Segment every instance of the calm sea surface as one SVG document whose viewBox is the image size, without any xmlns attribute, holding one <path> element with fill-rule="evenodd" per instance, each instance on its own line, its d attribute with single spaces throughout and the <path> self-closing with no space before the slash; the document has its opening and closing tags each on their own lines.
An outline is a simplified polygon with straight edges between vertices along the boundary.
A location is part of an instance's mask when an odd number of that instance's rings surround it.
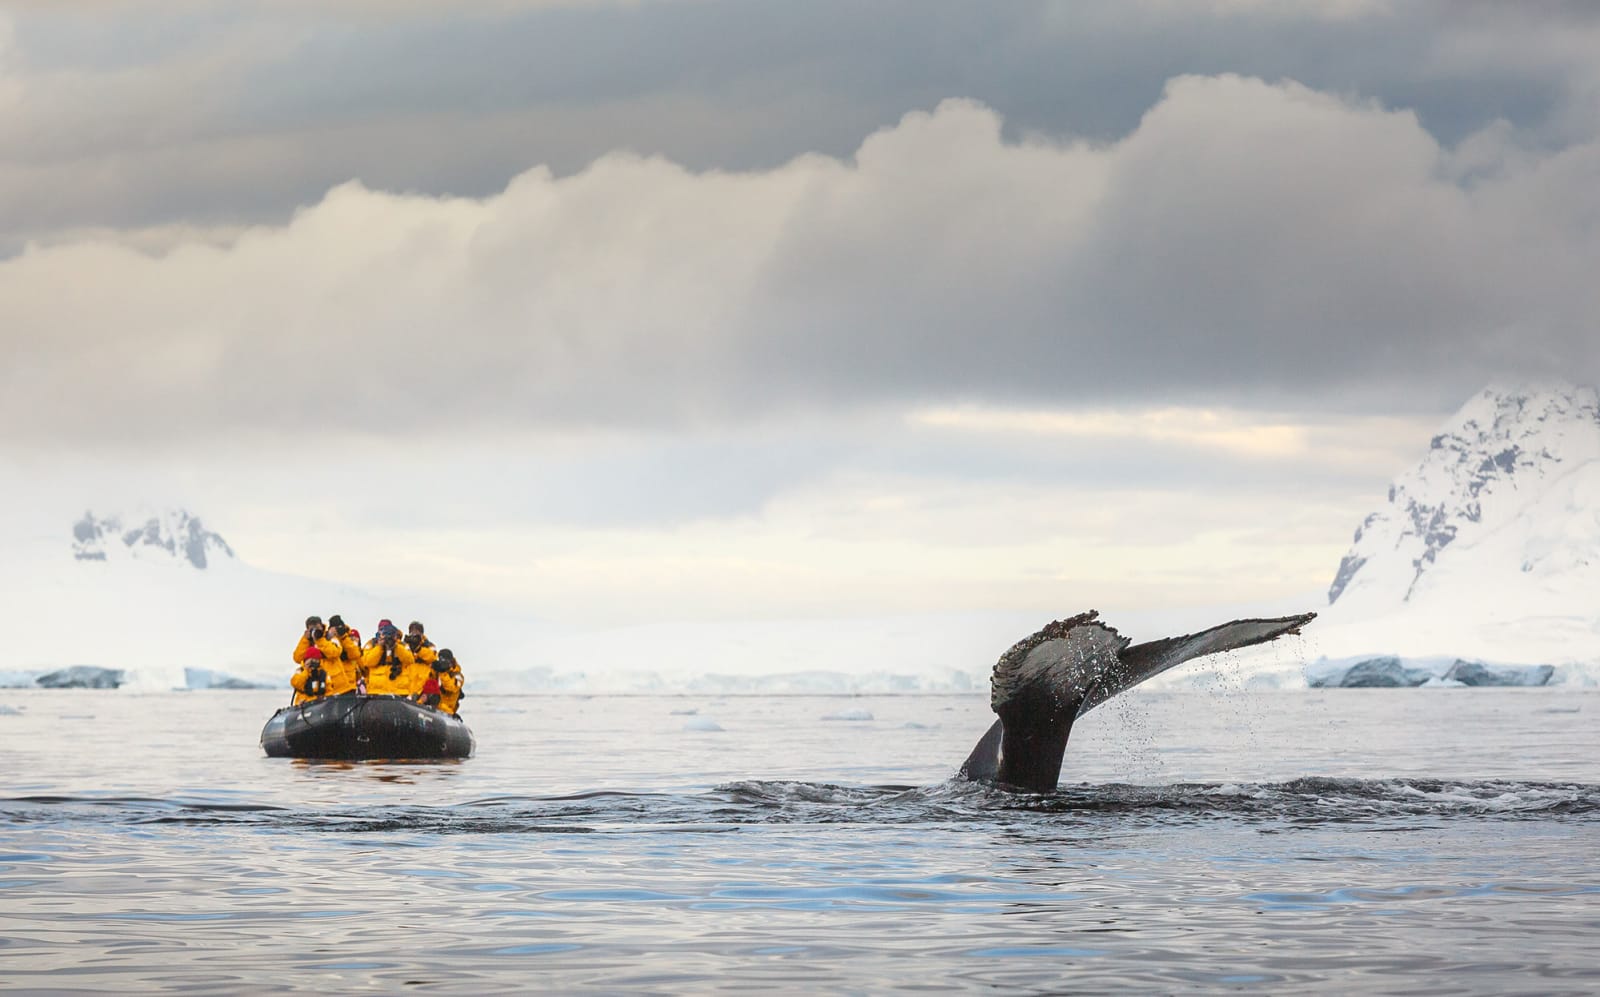
<svg viewBox="0 0 1600 997">
<path fill-rule="evenodd" d="M 813 992 L 913 990 L 1596 993 L 1600 979 L 1600 694 L 1562 690 L 1343 690 L 1275 693 L 1221 690 L 1131 694 L 1096 711 L 1076 731 L 1058 794 L 1025 797 L 947 781 L 991 718 L 985 697 L 471 697 L 463 709 L 478 738 L 478 756 L 458 763 L 305 763 L 263 757 L 259 729 L 286 693 L 7 691 L 0 721 L 0 988 L 36 991 L 519 991 L 686 992 L 761 988 Z"/>
</svg>

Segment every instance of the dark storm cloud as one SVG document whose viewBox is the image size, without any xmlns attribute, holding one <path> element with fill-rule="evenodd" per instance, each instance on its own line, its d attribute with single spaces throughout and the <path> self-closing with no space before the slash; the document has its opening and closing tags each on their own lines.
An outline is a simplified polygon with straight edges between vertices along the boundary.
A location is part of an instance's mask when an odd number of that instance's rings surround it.
<svg viewBox="0 0 1600 997">
<path fill-rule="evenodd" d="M 1002 113 L 1010 138 L 1030 132 L 1110 140 L 1129 133 L 1175 75 L 1229 73 L 1298 80 L 1310 87 L 1414 109 L 1429 132 L 1448 145 L 1502 117 L 1544 141 L 1565 141 L 1560 116 L 1593 90 L 1571 36 L 1593 32 L 1593 15 L 1573 5 L 1407 3 L 1330 17 L 1316 5 L 1132 2 L 974 4 L 923 0 L 863 4 L 840 0 L 795 4 L 688 0 L 638 3 L 364 4 L 25 4 L 15 9 L 12 44 L 0 43 L 0 95 L 9 84 L 18 97 L 0 104 L 0 252 L 57 232 L 89 227 L 272 221 L 352 177 L 376 188 L 479 196 L 535 163 L 569 174 L 615 148 L 662 155 L 691 168 L 767 169 L 806 151 L 845 156 L 872 130 L 952 96 L 976 99 Z"/>
</svg>

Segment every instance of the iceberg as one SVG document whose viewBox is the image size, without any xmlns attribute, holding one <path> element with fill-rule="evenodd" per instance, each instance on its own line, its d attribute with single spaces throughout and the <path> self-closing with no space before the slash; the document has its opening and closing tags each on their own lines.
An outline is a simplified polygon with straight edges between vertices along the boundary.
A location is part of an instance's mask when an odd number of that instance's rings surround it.
<svg viewBox="0 0 1600 997">
<path fill-rule="evenodd" d="M 276 688 L 275 685 L 247 680 L 224 673 L 208 669 L 186 667 L 184 671 L 185 679 L 185 688 L 192 690 L 226 689 L 232 690 Z"/>
<path fill-rule="evenodd" d="M 1307 683 L 1312 688 L 1343 688 L 1418 687 L 1439 688 L 1484 687 L 1534 687 L 1548 685 L 1558 669 L 1551 665 L 1514 665 L 1490 664 L 1462 659 L 1408 659 L 1397 656 L 1383 656 L 1354 661 L 1322 661 L 1307 667 Z"/>
<path fill-rule="evenodd" d="M 1452 680 L 1467 686 L 1542 686 L 1548 684 L 1555 671 L 1554 666 L 1548 664 L 1532 666 L 1504 666 L 1490 667 L 1482 663 L 1457 660 L 1443 677 L 1444 680 Z"/>
<path fill-rule="evenodd" d="M 1381 657 L 1359 662 L 1335 677 L 1308 678 L 1308 684 L 1315 688 L 1356 688 L 1411 687 L 1420 686 L 1435 676 L 1425 669 L 1406 667 L 1398 657 Z"/>
<path fill-rule="evenodd" d="M 125 674 L 124 670 L 78 665 L 39 675 L 35 681 L 38 686 L 46 688 L 77 688 L 116 689 L 123 684 Z"/>
</svg>

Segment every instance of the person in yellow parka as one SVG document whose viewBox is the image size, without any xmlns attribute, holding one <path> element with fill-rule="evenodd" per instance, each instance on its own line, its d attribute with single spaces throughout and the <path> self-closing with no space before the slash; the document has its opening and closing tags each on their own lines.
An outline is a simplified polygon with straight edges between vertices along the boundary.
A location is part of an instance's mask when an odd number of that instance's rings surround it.
<svg viewBox="0 0 1600 997">
<path fill-rule="evenodd" d="M 453 714 L 457 713 L 460 700 L 464 695 L 464 679 L 460 666 L 450 648 L 445 648 L 438 651 L 438 659 L 433 665 L 440 689 L 440 700 L 438 707 L 441 711 Z"/>
<path fill-rule="evenodd" d="M 340 646 L 332 637 L 319 616 L 307 617 L 305 629 L 293 653 L 293 659 L 297 665 L 304 665 L 310 650 L 318 650 L 321 661 L 320 668 L 326 672 L 327 686 L 326 695 L 338 695 L 355 688 L 356 672 L 340 660 Z"/>
<path fill-rule="evenodd" d="M 437 659 L 432 663 L 430 673 L 420 692 L 412 697 L 415 702 L 455 715 L 461 693 L 460 671 L 450 649 L 441 649 Z"/>
<path fill-rule="evenodd" d="M 328 674 L 323 665 L 322 651 L 315 647 L 310 647 L 305 651 L 300 667 L 291 678 L 291 685 L 295 692 L 293 704 L 298 705 L 323 698 L 328 694 Z"/>
<path fill-rule="evenodd" d="M 350 675 L 350 689 L 357 692 L 364 676 L 362 661 L 363 655 L 359 632 L 345 624 L 340 614 L 334 614 L 328 618 L 328 628 L 330 637 L 339 643 L 340 651 L 339 657 Z"/>
<path fill-rule="evenodd" d="M 410 649 L 400 638 L 399 630 L 391 625 L 383 625 L 376 636 L 365 646 L 362 663 L 367 672 L 367 692 L 372 695 L 396 695 L 409 697 L 419 690 L 426 676 L 416 674 L 417 665 Z"/>
<path fill-rule="evenodd" d="M 416 660 L 431 667 L 439 656 L 434 644 L 426 637 L 423 624 L 417 621 L 412 621 L 408 626 L 408 631 L 404 640 Z"/>
</svg>

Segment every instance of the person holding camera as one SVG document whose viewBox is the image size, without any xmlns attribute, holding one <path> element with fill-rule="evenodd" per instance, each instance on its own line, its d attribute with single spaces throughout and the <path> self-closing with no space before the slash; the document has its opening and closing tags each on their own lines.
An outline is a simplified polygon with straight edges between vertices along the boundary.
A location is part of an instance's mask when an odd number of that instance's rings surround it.
<svg viewBox="0 0 1600 997">
<path fill-rule="evenodd" d="M 439 656 L 434 644 L 426 637 L 423 624 L 417 621 L 412 621 L 408 626 L 408 631 L 404 640 L 416 660 L 431 667 Z"/>
<path fill-rule="evenodd" d="M 322 652 L 314 646 L 306 650 L 300 667 L 291 678 L 291 685 L 295 692 L 292 705 L 299 705 L 323 698 L 329 694 L 328 673 L 323 666 Z"/>
<path fill-rule="evenodd" d="M 378 633 L 365 647 L 362 661 L 366 671 L 367 692 L 372 695 L 396 695 L 408 697 L 419 691 L 426 677 L 416 674 L 416 662 L 411 650 L 400 637 L 400 631 L 385 619 L 380 622 Z"/>
<path fill-rule="evenodd" d="M 340 650 L 339 658 L 350 677 L 351 690 L 356 691 L 359 683 L 364 676 L 362 668 L 363 649 L 360 640 L 359 632 L 345 624 L 340 614 L 334 614 L 328 618 L 329 637 L 338 643 Z"/>
<path fill-rule="evenodd" d="M 292 655 L 294 662 L 304 668 L 307 661 L 312 659 L 311 651 L 316 651 L 317 670 L 323 674 L 316 687 L 322 690 L 318 695 L 336 695 L 355 688 L 355 670 L 346 667 L 340 659 L 340 645 L 332 638 L 320 617 L 312 616 L 307 618 L 304 631 Z M 295 688 L 304 694 L 299 684 L 295 684 Z M 301 672 L 296 672 L 296 678 L 301 678 Z"/>
<path fill-rule="evenodd" d="M 416 702 L 454 715 L 461 695 L 461 672 L 450 649 L 441 649 L 434 661 L 430 663 L 430 672 L 421 689 L 412 699 Z"/>
<path fill-rule="evenodd" d="M 440 695 L 438 707 L 441 711 L 452 714 L 457 714 L 460 700 L 464 697 L 464 679 L 460 666 L 451 649 L 447 648 L 439 650 L 437 659 L 432 666 L 439 685 Z"/>
</svg>

